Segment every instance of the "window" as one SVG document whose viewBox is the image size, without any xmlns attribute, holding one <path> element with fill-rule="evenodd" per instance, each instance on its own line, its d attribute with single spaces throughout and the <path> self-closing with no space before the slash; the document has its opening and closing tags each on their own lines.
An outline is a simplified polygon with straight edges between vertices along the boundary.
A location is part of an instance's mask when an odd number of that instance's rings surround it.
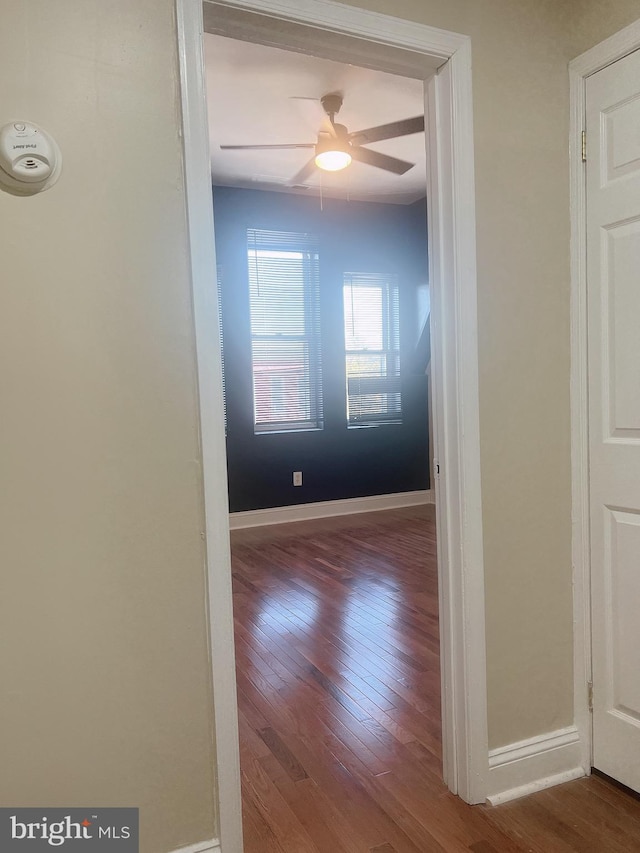
<svg viewBox="0 0 640 853">
<path fill-rule="evenodd" d="M 249 229 L 247 233 L 253 380 L 254 426 L 255 433 L 322 428 L 322 405 L 319 312 L 319 257 L 315 239 L 309 234 Z"/>
<path fill-rule="evenodd" d="M 399 290 L 396 275 L 345 273 L 343 287 L 344 305 L 347 417 L 349 427 L 402 422 L 399 339 Z"/>
</svg>

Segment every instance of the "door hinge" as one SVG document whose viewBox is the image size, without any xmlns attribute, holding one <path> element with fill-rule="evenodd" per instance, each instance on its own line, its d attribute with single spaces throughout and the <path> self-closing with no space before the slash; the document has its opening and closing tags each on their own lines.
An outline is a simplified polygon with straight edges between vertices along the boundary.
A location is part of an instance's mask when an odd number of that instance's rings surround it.
<svg viewBox="0 0 640 853">
<path fill-rule="evenodd" d="M 593 682 L 588 680 L 587 685 L 588 711 L 593 712 Z"/>
<path fill-rule="evenodd" d="M 584 129 L 581 134 L 581 154 L 582 162 L 586 162 L 587 158 L 586 153 L 586 132 Z"/>
</svg>

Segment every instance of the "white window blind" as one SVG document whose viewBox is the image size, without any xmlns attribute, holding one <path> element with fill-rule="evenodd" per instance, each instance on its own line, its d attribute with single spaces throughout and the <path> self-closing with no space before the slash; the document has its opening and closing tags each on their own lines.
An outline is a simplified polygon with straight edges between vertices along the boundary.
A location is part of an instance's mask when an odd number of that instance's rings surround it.
<svg viewBox="0 0 640 853">
<path fill-rule="evenodd" d="M 255 433 L 322 428 L 322 403 L 319 304 L 319 256 L 315 238 L 310 234 L 249 229 L 247 235 L 252 353 L 254 418 Z"/>
<path fill-rule="evenodd" d="M 376 425 L 402 422 L 399 336 L 399 291 L 396 275 L 386 274 L 345 273 L 343 290 L 344 306 L 346 377 L 347 390 L 347 418 L 349 426 Z"/>
</svg>

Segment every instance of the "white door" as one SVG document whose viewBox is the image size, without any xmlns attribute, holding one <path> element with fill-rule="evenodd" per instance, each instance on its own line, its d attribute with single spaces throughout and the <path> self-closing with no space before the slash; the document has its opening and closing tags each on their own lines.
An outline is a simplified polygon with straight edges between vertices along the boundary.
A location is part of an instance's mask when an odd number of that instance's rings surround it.
<svg viewBox="0 0 640 853">
<path fill-rule="evenodd" d="M 593 639 L 593 766 L 640 792 L 640 50 L 587 78 L 587 241 L 590 483 Z"/>
</svg>

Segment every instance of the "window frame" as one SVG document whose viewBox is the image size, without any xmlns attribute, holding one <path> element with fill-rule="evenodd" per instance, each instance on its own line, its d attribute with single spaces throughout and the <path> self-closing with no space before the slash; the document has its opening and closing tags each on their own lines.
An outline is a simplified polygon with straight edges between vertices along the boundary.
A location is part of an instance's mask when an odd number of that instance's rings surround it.
<svg viewBox="0 0 640 853">
<path fill-rule="evenodd" d="M 348 429 L 356 429 L 403 424 L 401 355 L 400 342 L 400 288 L 397 274 L 385 272 L 344 272 L 343 277 L 343 312 L 345 384 L 346 421 Z M 353 295 L 353 287 L 377 288 L 381 291 L 380 308 L 380 328 L 382 340 L 382 348 L 376 349 L 366 348 L 348 348 L 348 340 L 346 303 L 348 291 Z M 377 411 L 361 412 L 354 417 L 350 412 L 350 399 L 358 396 L 365 397 L 365 392 L 359 394 L 350 390 L 350 381 L 358 381 L 358 377 L 350 377 L 348 364 L 349 356 L 378 356 L 385 361 L 384 375 L 359 377 L 359 381 L 363 381 L 374 387 L 376 381 L 390 386 L 386 391 L 383 386 L 378 390 L 371 391 L 368 396 L 397 394 L 397 407 L 391 409 L 387 403 L 385 411 L 382 407 Z M 354 322 L 354 311 L 352 302 L 351 317 Z"/>
<path fill-rule="evenodd" d="M 320 329 L 320 288 L 319 277 L 320 255 L 317 237 L 308 232 L 294 232 L 248 227 L 247 232 L 246 249 L 249 296 L 249 316 L 251 376 L 254 436 L 274 433 L 318 431 L 324 429 L 321 344 Z M 267 253 L 300 254 L 303 269 L 302 302 L 303 333 L 258 333 L 254 331 L 253 267 L 259 288 L 259 252 Z M 303 369 L 304 377 L 303 386 L 308 392 L 309 417 L 296 420 L 282 419 L 258 420 L 258 396 L 256 392 L 256 369 L 255 344 L 269 344 L 269 342 L 302 344 L 305 351 Z"/>
</svg>

